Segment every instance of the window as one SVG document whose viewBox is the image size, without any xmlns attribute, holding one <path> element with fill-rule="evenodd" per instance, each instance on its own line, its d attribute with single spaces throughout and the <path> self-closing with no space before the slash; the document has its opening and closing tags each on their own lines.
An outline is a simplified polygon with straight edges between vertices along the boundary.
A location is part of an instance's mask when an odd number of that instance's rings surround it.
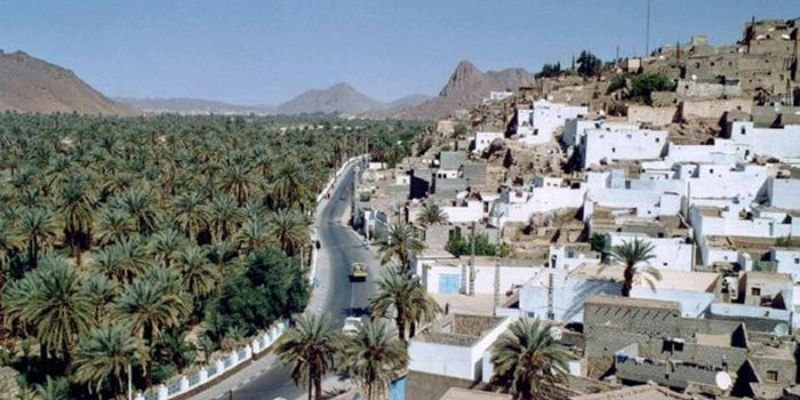
<svg viewBox="0 0 800 400">
<path fill-rule="evenodd" d="M 658 143 L 660 143 L 660 138 L 655 138 L 655 142 Z"/>
<path fill-rule="evenodd" d="M 778 379 L 778 371 L 776 370 L 768 370 L 766 380 L 771 383 L 777 383 Z"/>
<path fill-rule="evenodd" d="M 616 150 L 613 146 L 611 150 L 612 150 L 612 153 L 615 153 Z"/>
<path fill-rule="evenodd" d="M 756 287 L 752 287 L 754 288 L 751 288 L 751 295 L 755 296 L 759 296 L 761 295 L 761 291 L 760 288 Z"/>
<path fill-rule="evenodd" d="M 800 258 L 795 258 L 794 261 L 795 264 L 800 264 Z"/>
<path fill-rule="evenodd" d="M 741 128 L 741 135 L 745 135 L 746 133 L 746 129 L 743 125 Z"/>
</svg>

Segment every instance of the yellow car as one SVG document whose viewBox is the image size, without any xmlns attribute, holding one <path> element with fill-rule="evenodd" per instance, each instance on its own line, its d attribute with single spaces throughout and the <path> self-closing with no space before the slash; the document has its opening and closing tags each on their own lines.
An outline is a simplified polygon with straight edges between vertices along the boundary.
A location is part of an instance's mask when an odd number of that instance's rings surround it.
<svg viewBox="0 0 800 400">
<path fill-rule="evenodd" d="M 364 281 L 367 279 L 368 273 L 366 265 L 362 263 L 353 263 L 351 267 L 350 280 L 353 281 Z"/>
</svg>

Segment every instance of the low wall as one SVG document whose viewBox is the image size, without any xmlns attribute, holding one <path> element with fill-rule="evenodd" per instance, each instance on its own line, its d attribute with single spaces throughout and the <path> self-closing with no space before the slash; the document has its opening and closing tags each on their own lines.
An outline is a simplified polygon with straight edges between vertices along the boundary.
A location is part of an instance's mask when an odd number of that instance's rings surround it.
<svg viewBox="0 0 800 400">
<path fill-rule="evenodd" d="M 676 119 L 677 108 L 673 106 L 667 107 L 655 107 L 640 105 L 628 105 L 627 110 L 628 122 L 643 123 L 659 126 L 663 126 L 668 125 Z"/>
<path fill-rule="evenodd" d="M 683 101 L 680 107 L 682 119 L 688 121 L 700 119 L 720 119 L 727 111 L 741 111 L 748 114 L 752 112 L 752 100 L 748 99 L 740 99 L 717 99 L 711 100 Z"/>
</svg>

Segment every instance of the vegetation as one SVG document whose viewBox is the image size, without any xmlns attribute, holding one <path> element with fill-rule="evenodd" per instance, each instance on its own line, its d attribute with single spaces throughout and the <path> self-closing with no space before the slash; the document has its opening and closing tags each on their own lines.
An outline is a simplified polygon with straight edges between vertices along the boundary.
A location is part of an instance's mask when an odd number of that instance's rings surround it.
<svg viewBox="0 0 800 400">
<path fill-rule="evenodd" d="M 334 357 L 341 337 L 332 327 L 329 317 L 311 314 L 300 317 L 297 322 L 295 327 L 287 331 L 279 341 L 276 351 L 282 361 L 287 364 L 292 364 L 292 379 L 299 385 L 303 384 L 308 385 L 308 399 L 322 400 L 322 379 L 334 365 Z"/>
<path fill-rule="evenodd" d="M 469 235 L 466 239 L 463 237 L 455 237 L 450 239 L 447 243 L 445 249 L 449 252 L 458 257 L 465 255 L 471 255 L 474 241 L 474 250 L 476 256 L 488 256 L 505 257 L 511 254 L 511 247 L 505 244 L 493 244 L 489 242 L 488 234 L 477 234 L 475 235 Z"/>
<path fill-rule="evenodd" d="M 639 277 L 652 287 L 654 286 L 654 281 L 661 279 L 661 274 L 659 270 L 648 265 L 643 267 L 639 265 L 645 263 L 654 258 L 652 243 L 637 238 L 631 241 L 625 241 L 620 245 L 612 247 L 611 252 L 611 259 L 624 267 L 623 278 L 624 281 L 621 293 L 622 296 L 629 297 L 635 278 Z"/>
<path fill-rule="evenodd" d="M 403 270 L 411 268 L 410 262 L 411 258 L 419 254 L 424 250 L 425 246 L 424 242 L 418 237 L 415 226 L 408 224 L 402 223 L 390 226 L 388 232 L 381 238 L 377 242 L 381 256 L 381 263 L 388 264 L 395 260 Z"/>
<path fill-rule="evenodd" d="M 448 216 L 438 204 L 431 202 L 427 202 L 423 207 L 421 211 L 417 217 L 416 222 L 420 225 L 425 227 L 431 225 L 444 224 L 448 223 Z"/>
<path fill-rule="evenodd" d="M 607 95 L 622 89 L 627 89 L 627 78 L 623 75 L 616 75 L 609 83 L 606 92 Z"/>
<path fill-rule="evenodd" d="M 338 364 L 342 373 L 350 377 L 364 392 L 367 400 L 373 400 L 384 399 L 392 380 L 398 377 L 407 366 L 409 361 L 406 343 L 398 338 L 395 328 L 380 320 L 375 322 L 366 321 L 352 337 L 346 338 L 341 350 Z"/>
<path fill-rule="evenodd" d="M 590 236 L 589 241 L 592 251 L 599 252 L 604 252 L 607 246 L 606 239 L 605 235 L 595 233 Z"/>
<path fill-rule="evenodd" d="M 386 121 L 341 120 L 319 116 L 262 118 L 153 116 L 145 118 L 121 118 L 0 113 L 0 202 L 0 281 L 4 347 L 11 349 L 7 363 L 21 373 L 32 389 L 65 392 L 67 398 L 108 398 L 124 391 L 129 361 L 136 389 L 167 379 L 180 369 L 191 367 L 200 348 L 206 360 L 217 349 L 230 348 L 243 338 L 303 309 L 308 297 L 304 268 L 310 255 L 309 232 L 316 194 L 345 159 L 368 150 L 374 161 L 395 162 L 410 153 L 411 141 L 421 124 Z"/>
<path fill-rule="evenodd" d="M 595 77 L 600 75 L 602 71 L 603 64 L 602 60 L 589 51 L 587 50 L 582 50 L 577 60 L 578 65 L 577 70 L 578 74 L 583 77 Z"/>
<path fill-rule="evenodd" d="M 641 98 L 650 103 L 652 102 L 651 97 L 652 92 L 661 91 L 671 91 L 675 89 L 675 84 L 673 80 L 666 76 L 661 74 L 646 74 L 635 77 L 632 81 L 630 90 L 628 94 L 628 98 Z"/>
<path fill-rule="evenodd" d="M 405 341 L 407 337 L 407 327 L 409 337 L 413 337 L 416 332 L 416 326 L 420 323 L 432 321 L 440 310 L 436 302 L 428 295 L 427 291 L 416 276 L 407 271 L 390 268 L 381 278 L 378 282 L 378 289 L 376 293 L 370 300 L 373 318 L 394 318 L 396 325 L 399 339 Z"/>
<path fill-rule="evenodd" d="M 563 74 L 564 72 L 561 67 L 560 61 L 554 64 L 547 64 L 549 63 L 544 64 L 540 72 L 536 73 L 535 76 L 536 79 L 545 78 L 557 77 Z"/>
<path fill-rule="evenodd" d="M 571 358 L 567 348 L 554 339 L 551 333 L 551 326 L 538 320 L 521 319 L 509 325 L 509 330 L 505 333 L 493 344 L 491 361 L 494 367 L 492 382 L 512 394 L 515 400 L 530 400 L 544 398 L 551 392 L 556 384 L 564 382 L 567 376 L 568 367 L 567 363 Z"/>
</svg>

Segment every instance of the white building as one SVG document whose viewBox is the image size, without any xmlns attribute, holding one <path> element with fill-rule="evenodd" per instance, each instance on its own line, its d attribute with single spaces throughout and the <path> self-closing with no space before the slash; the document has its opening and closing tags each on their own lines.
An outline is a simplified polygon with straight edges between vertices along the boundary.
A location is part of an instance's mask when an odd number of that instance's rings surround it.
<svg viewBox="0 0 800 400">
<path fill-rule="evenodd" d="M 509 222 L 527 222 L 536 213 L 552 212 L 559 210 L 580 208 L 584 201 L 586 190 L 584 185 L 575 186 L 565 186 L 561 184 L 554 184 L 552 179 L 559 180 L 562 178 L 548 178 L 548 181 L 541 181 L 543 186 L 535 186 L 528 190 L 508 190 L 502 193 L 493 205 L 490 214 L 489 223 L 498 228 Z"/>
<path fill-rule="evenodd" d="M 609 164 L 615 161 L 642 160 L 656 160 L 662 157 L 665 150 L 667 135 L 667 131 L 640 129 L 607 131 L 603 129 L 587 129 L 579 145 L 579 150 L 581 157 L 581 166 L 585 168 L 603 163 Z"/>
<path fill-rule="evenodd" d="M 753 122 L 749 121 L 736 121 L 731 123 L 731 140 L 736 143 L 749 145 L 752 152 L 757 155 L 770 156 L 786 161 L 796 161 L 800 156 L 800 125 L 790 125 L 780 128 L 759 128 L 755 127 Z"/>
<path fill-rule="evenodd" d="M 636 123 L 601 120 L 588 120 L 576 118 L 566 120 L 565 125 L 564 132 L 561 138 L 562 143 L 567 146 L 577 146 L 585 135 L 586 131 L 591 129 L 598 130 L 612 131 L 625 130 L 633 130 L 637 129 L 641 126 Z"/>
<path fill-rule="evenodd" d="M 516 134 L 520 142 L 527 147 L 550 142 L 558 129 L 563 128 L 567 119 L 574 119 L 580 116 L 588 114 L 588 108 L 584 106 L 571 106 L 566 104 L 554 103 L 544 100 L 535 101 L 532 109 L 519 108 L 516 113 L 515 120 Z"/>
<path fill-rule="evenodd" d="M 504 139 L 504 134 L 501 132 L 493 132 L 479 131 L 475 133 L 474 142 L 474 153 L 480 153 L 482 152 L 491 146 L 492 142 L 499 139 L 500 140 Z"/>
<path fill-rule="evenodd" d="M 776 208 L 793 209 L 800 209 L 800 179 L 781 179 L 771 178 L 767 180 L 767 193 L 769 200 L 769 205 Z"/>
<path fill-rule="evenodd" d="M 653 258 L 647 262 L 649 265 L 660 270 L 692 271 L 694 262 L 694 246 L 688 238 L 653 238 L 643 234 L 632 233 L 614 232 L 607 235 L 607 243 L 611 246 L 618 246 L 624 243 L 639 239 L 651 244 L 653 247 Z"/>
</svg>

